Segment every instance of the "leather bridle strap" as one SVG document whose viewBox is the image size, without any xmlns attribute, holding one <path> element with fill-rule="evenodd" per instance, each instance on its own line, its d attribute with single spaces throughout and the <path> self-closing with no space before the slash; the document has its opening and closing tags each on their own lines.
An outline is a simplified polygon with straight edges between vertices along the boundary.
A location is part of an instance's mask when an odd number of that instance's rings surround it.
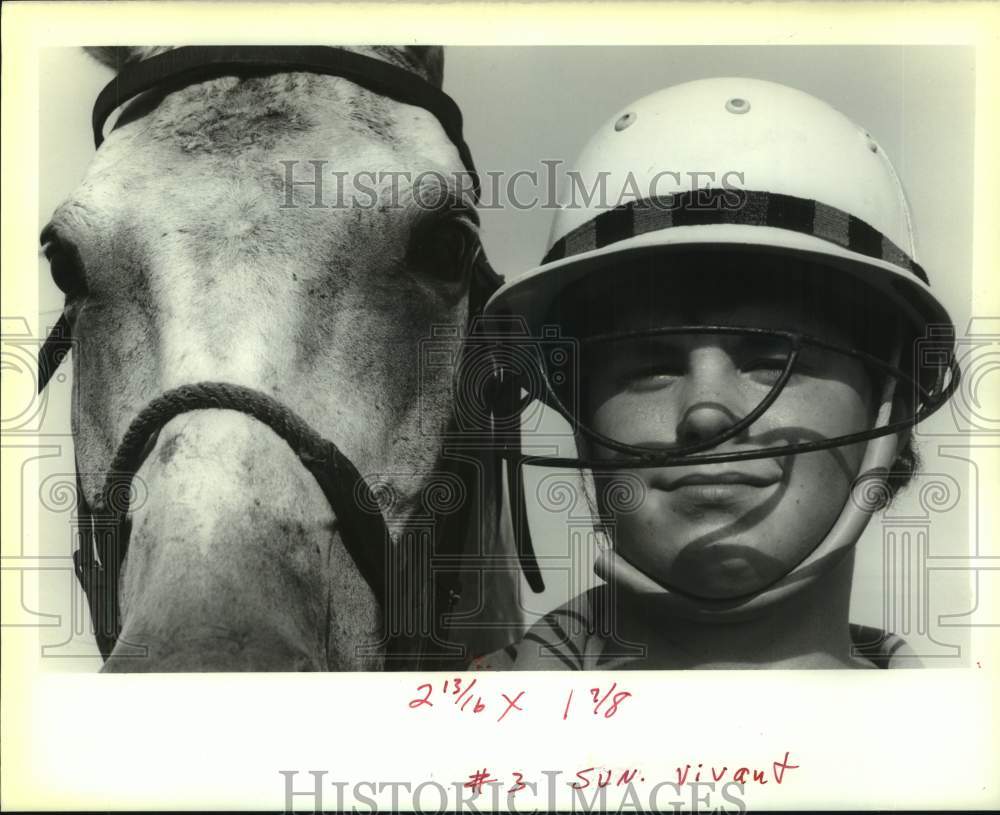
<svg viewBox="0 0 1000 815">
<path fill-rule="evenodd" d="M 417 74 L 378 59 L 332 46 L 270 46 L 230 45 L 226 46 L 187 46 L 174 49 L 122 67 L 117 75 L 100 93 L 95 103 L 92 119 L 95 146 L 99 148 L 104 139 L 104 124 L 113 111 L 140 94 L 153 89 L 176 90 L 197 82 L 228 75 L 264 75 L 282 72 L 308 72 L 342 77 L 377 94 L 408 104 L 424 108 L 434 115 L 458 150 L 462 161 L 471 176 L 476 200 L 480 194 L 480 184 L 470 151 L 463 137 L 463 119 L 459 108 L 452 98 Z"/>
<path fill-rule="evenodd" d="M 53 327 L 39 351 L 37 366 L 38 371 L 37 384 L 37 394 L 43 393 L 50 379 L 72 349 L 73 341 L 68 321 L 64 312 Z"/>
<path fill-rule="evenodd" d="M 130 505 L 132 480 L 149 452 L 150 440 L 172 419 L 187 412 L 206 409 L 232 410 L 244 413 L 268 426 L 289 445 L 319 484 L 338 521 L 342 541 L 382 608 L 385 608 L 387 583 L 393 578 L 387 573 L 389 534 L 378 501 L 352 463 L 334 443 L 320 436 L 294 411 L 259 390 L 227 383 L 205 382 L 172 388 L 149 403 L 134 419 L 119 446 L 96 506 L 82 506 L 81 521 L 116 530 L 114 553 L 85 537 L 76 569 L 90 601 L 96 627 L 100 619 L 117 621 L 117 572 L 125 556 L 128 539 L 126 524 Z M 105 631 L 101 647 L 106 659 L 118 634 Z M 91 547 L 96 547 L 101 563 L 95 563 Z M 101 608 L 95 608 L 95 596 L 100 597 Z"/>
</svg>

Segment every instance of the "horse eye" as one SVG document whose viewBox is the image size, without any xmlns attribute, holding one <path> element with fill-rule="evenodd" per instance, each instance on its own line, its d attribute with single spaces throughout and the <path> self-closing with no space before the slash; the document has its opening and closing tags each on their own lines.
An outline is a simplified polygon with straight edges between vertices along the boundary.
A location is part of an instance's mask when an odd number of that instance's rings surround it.
<svg viewBox="0 0 1000 815">
<path fill-rule="evenodd" d="M 73 298 L 81 296 L 87 292 L 86 280 L 79 254 L 75 247 L 68 246 L 52 233 L 43 233 L 44 253 L 49 263 L 51 276 L 56 286 L 69 298 Z"/>
<path fill-rule="evenodd" d="M 478 236 L 472 222 L 464 218 L 452 217 L 445 220 L 441 220 L 422 229 L 415 235 L 410 248 L 410 259 L 421 272 L 445 283 L 456 284 L 464 282 L 468 277 L 479 248 Z"/>
</svg>

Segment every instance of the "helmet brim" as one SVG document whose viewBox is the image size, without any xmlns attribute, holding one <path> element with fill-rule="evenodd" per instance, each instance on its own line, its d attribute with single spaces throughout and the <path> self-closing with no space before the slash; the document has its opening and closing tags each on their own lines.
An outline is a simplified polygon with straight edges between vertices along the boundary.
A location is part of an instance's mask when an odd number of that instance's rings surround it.
<svg viewBox="0 0 1000 815">
<path fill-rule="evenodd" d="M 900 307 L 902 316 L 912 322 L 919 337 L 932 325 L 954 325 L 947 310 L 930 291 L 930 287 L 909 270 L 890 262 L 854 252 L 815 236 L 775 227 L 726 224 L 705 224 L 676 227 L 645 233 L 596 249 L 544 264 L 510 280 L 497 291 L 486 306 L 486 313 L 492 315 L 515 315 L 526 320 L 531 331 L 538 331 L 556 300 L 566 288 L 611 265 L 657 256 L 667 257 L 683 253 L 721 251 L 794 257 L 822 267 L 841 269 Z M 665 264 L 664 273 L 669 273 L 670 266 Z"/>
</svg>

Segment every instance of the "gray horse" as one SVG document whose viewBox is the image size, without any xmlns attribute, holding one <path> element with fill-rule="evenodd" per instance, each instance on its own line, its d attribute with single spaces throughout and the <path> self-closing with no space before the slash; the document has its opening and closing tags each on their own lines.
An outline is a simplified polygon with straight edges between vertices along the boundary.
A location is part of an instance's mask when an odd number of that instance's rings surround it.
<svg viewBox="0 0 1000 815">
<path fill-rule="evenodd" d="M 440 517 L 462 511 L 472 552 L 501 553 L 494 509 L 481 501 L 493 469 L 442 461 L 442 442 L 453 421 L 452 383 L 463 333 L 437 331 L 435 365 L 424 364 L 420 353 L 435 326 L 462 326 L 470 309 L 470 277 L 479 243 L 470 189 L 434 181 L 458 177 L 464 167 L 458 150 L 431 111 L 379 94 L 346 78 L 302 70 L 213 78 L 146 92 L 125 108 L 77 189 L 56 211 L 42 235 L 56 280 L 67 295 L 64 316 L 75 340 L 73 425 L 82 505 L 105 502 L 105 476 L 134 419 L 156 398 L 193 383 L 220 382 L 286 407 L 318 436 L 331 441 L 366 483 L 356 487 L 376 499 L 392 542 L 387 563 L 408 562 L 407 579 L 386 573 L 385 592 L 411 591 L 396 611 L 434 620 L 403 648 L 417 659 L 427 640 L 441 637 L 440 604 L 432 604 L 428 545 L 415 546 L 412 530 L 432 530 Z M 144 499 L 134 502 L 126 517 L 127 553 L 117 576 L 120 630 L 104 671 L 377 670 L 386 666 L 387 602 L 345 543 L 344 522 L 288 440 L 241 410 L 188 409 L 150 433 L 134 473 Z M 468 579 L 466 655 L 486 652 L 510 639 L 517 624 L 512 576 L 502 568 Z M 444 69 L 441 48 L 346 48 L 405 70 L 439 87 Z M 89 51 L 113 69 L 148 59 L 169 48 L 103 48 Z M 342 183 L 362 173 L 375 192 L 365 205 L 344 202 Z M 395 171 L 391 185 L 371 183 L 382 169 Z M 443 509 L 434 492 L 451 491 Z M 322 194 L 313 182 L 319 172 L 327 186 Z"/>
</svg>

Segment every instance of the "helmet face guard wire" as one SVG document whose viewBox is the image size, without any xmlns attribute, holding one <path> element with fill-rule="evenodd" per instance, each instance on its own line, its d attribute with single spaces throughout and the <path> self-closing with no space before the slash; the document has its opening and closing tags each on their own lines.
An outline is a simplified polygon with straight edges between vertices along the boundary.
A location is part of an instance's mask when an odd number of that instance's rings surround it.
<svg viewBox="0 0 1000 815">
<path fill-rule="evenodd" d="M 843 541 L 856 542 L 864 528 L 866 518 L 875 507 L 872 503 L 866 512 L 850 512 L 847 504 L 829 532 L 791 568 L 768 584 L 754 591 L 733 597 L 719 598 L 703 597 L 653 577 L 616 552 L 612 543 L 609 550 L 601 553 L 595 563 L 595 572 L 606 581 L 626 584 L 632 590 L 642 594 L 660 594 L 663 590 L 688 604 L 693 603 L 700 609 L 710 608 L 715 615 L 721 612 L 731 612 L 752 600 L 780 590 L 783 585 L 786 592 L 822 568 L 823 563 L 837 562 L 844 550 L 836 545 Z M 854 484 L 855 490 L 864 480 L 880 476 L 879 447 L 885 448 L 885 436 L 868 444 Z M 890 418 L 895 391 L 895 380 L 889 379 L 883 384 L 881 404 L 875 420 L 875 427 L 884 427 Z M 817 557 L 817 553 L 832 544 L 832 548 L 828 548 Z M 803 566 L 810 561 L 812 565 L 803 571 Z M 898 347 L 893 358 L 899 360 Z"/>
<path fill-rule="evenodd" d="M 750 335 L 783 339 L 790 349 L 780 374 L 768 393 L 752 411 L 715 436 L 697 443 L 668 448 L 634 445 L 612 439 L 581 422 L 567 406 L 552 383 L 543 361 L 535 359 L 545 392 L 533 396 L 557 411 L 584 437 L 600 446 L 629 456 L 614 458 L 574 458 L 522 454 L 519 444 L 507 444 L 501 454 L 523 465 L 569 468 L 610 469 L 674 467 L 778 457 L 845 446 L 901 432 L 928 418 L 947 402 L 960 383 L 960 369 L 953 355 L 945 368 L 949 375 L 946 383 L 930 390 L 896 366 L 866 352 L 837 345 L 803 333 L 747 327 L 698 325 L 602 334 L 586 338 L 581 344 L 680 334 Z M 791 376 L 804 346 L 810 346 L 850 357 L 911 387 L 922 400 L 911 416 L 867 430 L 831 438 L 724 453 L 703 453 L 740 434 L 763 415 L 780 396 Z"/>
<path fill-rule="evenodd" d="M 522 570 L 532 590 L 539 594 L 545 588 L 527 520 L 527 505 L 522 473 L 523 466 L 542 466 L 566 469 L 600 471 L 687 466 L 779 457 L 834 448 L 897 434 L 928 418 L 945 404 L 960 384 L 961 372 L 953 351 L 942 371 L 947 373 L 947 382 L 943 383 L 944 373 L 939 373 L 933 391 L 926 388 L 898 367 L 864 351 L 840 346 L 803 333 L 746 327 L 698 325 L 593 335 L 585 339 L 582 344 L 675 334 L 752 335 L 781 338 L 789 342 L 789 352 L 781 372 L 768 393 L 752 411 L 724 431 L 705 441 L 665 450 L 615 441 L 579 422 L 560 397 L 537 350 L 532 356 L 544 392 L 520 396 L 521 376 L 506 376 L 503 365 L 496 366 L 495 375 L 500 385 L 495 403 L 502 417 L 515 417 L 535 398 L 552 407 L 586 438 L 610 449 L 628 454 L 631 458 L 597 459 L 524 454 L 519 421 L 512 431 L 502 435 L 503 443 L 497 452 L 505 461 L 515 543 Z M 848 356 L 909 385 L 922 400 L 911 416 L 894 422 L 888 420 L 868 430 L 826 439 L 767 447 L 755 450 L 714 453 L 703 452 L 737 435 L 754 422 L 774 404 L 789 381 L 802 349 L 806 345 Z M 494 420 L 494 433 L 501 436 Z"/>
</svg>

